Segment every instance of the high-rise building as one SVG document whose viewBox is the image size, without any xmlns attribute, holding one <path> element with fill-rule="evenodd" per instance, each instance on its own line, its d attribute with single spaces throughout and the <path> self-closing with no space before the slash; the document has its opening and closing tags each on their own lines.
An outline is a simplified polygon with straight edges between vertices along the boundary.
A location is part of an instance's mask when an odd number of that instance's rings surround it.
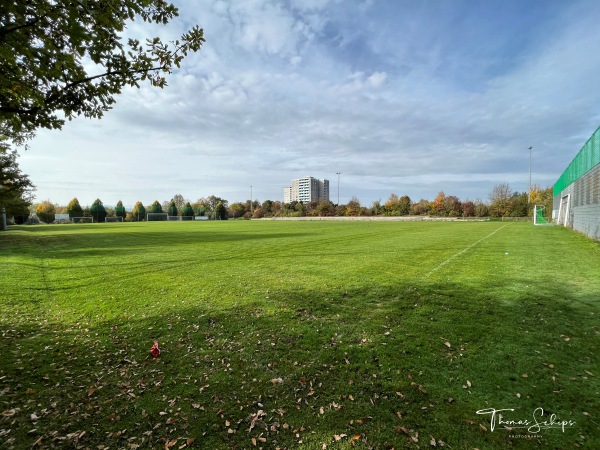
<svg viewBox="0 0 600 450">
<path fill-rule="evenodd" d="M 329 180 L 321 180 L 311 177 L 306 177 L 298 179 L 292 180 L 291 186 L 285 187 L 284 190 L 284 203 L 290 203 L 293 201 L 297 201 L 305 204 L 314 201 L 329 201 Z"/>
</svg>

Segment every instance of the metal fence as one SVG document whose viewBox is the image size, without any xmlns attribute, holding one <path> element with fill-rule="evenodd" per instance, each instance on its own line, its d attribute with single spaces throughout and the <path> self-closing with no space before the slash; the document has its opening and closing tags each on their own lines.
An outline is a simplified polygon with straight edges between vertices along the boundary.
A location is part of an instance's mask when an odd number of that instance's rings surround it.
<svg viewBox="0 0 600 450">
<path fill-rule="evenodd" d="M 595 166 L 600 164 L 600 128 L 599 126 L 559 178 L 554 185 L 553 192 L 554 196 L 560 195 L 563 190 L 580 178 Z"/>
</svg>

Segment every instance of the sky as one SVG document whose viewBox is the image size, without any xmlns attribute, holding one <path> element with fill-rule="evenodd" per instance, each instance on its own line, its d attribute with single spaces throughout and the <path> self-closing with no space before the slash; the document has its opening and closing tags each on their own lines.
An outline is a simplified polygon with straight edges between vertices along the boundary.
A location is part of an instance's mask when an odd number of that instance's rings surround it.
<svg viewBox="0 0 600 450">
<path fill-rule="evenodd" d="M 155 35 L 172 41 L 196 24 L 204 29 L 206 44 L 168 77 L 168 86 L 163 90 L 144 85 L 139 89 L 126 89 L 102 119 L 77 118 L 66 123 L 62 130 L 40 130 L 18 162 L 37 187 L 36 201 L 48 200 L 65 206 L 74 196 L 85 206 L 100 198 L 105 205 L 162 202 L 178 194 L 191 201 L 213 194 L 232 202 L 253 200 L 283 200 L 284 187 L 305 176 L 330 180 L 331 201 L 345 204 L 354 197 L 364 206 L 386 201 L 392 193 L 431 201 L 440 191 L 467 200 L 487 200 L 494 185 L 507 182 L 513 191 L 526 192 L 529 184 L 530 156 L 532 183 L 544 188 L 551 186 L 600 124 L 600 26 L 600 2 L 593 0 L 250 0 L 232 2 L 217 0 L 172 0 L 180 10 L 180 16 L 165 27 L 133 22 L 125 32 L 142 40 Z"/>
</svg>

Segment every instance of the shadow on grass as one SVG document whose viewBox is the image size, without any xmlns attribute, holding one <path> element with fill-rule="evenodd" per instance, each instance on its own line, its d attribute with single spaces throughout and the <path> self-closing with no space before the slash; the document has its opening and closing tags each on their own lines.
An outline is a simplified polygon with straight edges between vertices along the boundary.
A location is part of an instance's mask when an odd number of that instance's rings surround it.
<svg viewBox="0 0 600 450">
<path fill-rule="evenodd" d="M 421 283 L 356 289 L 336 288 L 313 291 L 298 289 L 270 291 L 268 297 L 248 297 L 234 303 L 203 302 L 193 306 L 166 306 L 160 313 L 127 305 L 125 298 L 117 319 L 82 318 L 75 309 L 49 320 L 47 315 L 2 318 L 0 398 L 4 406 L 0 422 L 1 438 L 7 448 L 70 446 L 74 447 L 159 448 L 254 448 L 254 444 L 268 448 L 351 448 L 427 447 L 442 442 L 454 448 L 536 448 L 541 444 L 555 449 L 584 445 L 600 438 L 593 413 L 599 410 L 597 298 L 583 297 L 568 286 L 555 286 L 548 292 L 548 281 L 515 291 L 516 279 L 488 288 L 428 280 Z M 576 423 L 529 434 L 526 429 L 508 431 L 499 425 L 492 431 L 489 417 L 475 413 L 485 408 L 516 409 L 505 413 L 506 420 L 533 421 L 533 413 L 539 406 L 558 420 Z M 159 359 L 147 357 L 152 341 L 157 340 L 163 350 Z"/>
</svg>

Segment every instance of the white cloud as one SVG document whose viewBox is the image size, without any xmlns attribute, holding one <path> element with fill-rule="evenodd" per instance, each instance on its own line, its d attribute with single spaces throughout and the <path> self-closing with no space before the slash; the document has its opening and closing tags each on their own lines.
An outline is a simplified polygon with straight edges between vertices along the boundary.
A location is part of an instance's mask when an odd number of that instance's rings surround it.
<svg viewBox="0 0 600 450">
<path fill-rule="evenodd" d="M 74 120 L 60 132 L 41 131 L 22 160 L 22 167 L 38 185 L 39 198 L 65 202 L 78 195 L 84 203 L 116 196 L 126 202 L 164 200 L 179 192 L 192 199 L 212 194 L 225 195 L 232 201 L 247 199 L 251 184 L 258 199 L 282 199 L 282 187 L 298 176 L 309 175 L 332 179 L 341 170 L 342 202 L 354 195 L 367 204 L 392 192 L 431 199 L 439 191 L 465 198 L 486 198 L 493 184 L 508 181 L 515 190 L 526 190 L 528 146 L 534 145 L 534 182 L 551 185 L 600 122 L 600 95 L 596 87 L 600 58 L 593 50 L 600 45 L 600 31 L 593 25 L 600 8 L 592 1 L 549 3 L 543 13 L 523 1 L 507 12 L 495 3 L 448 2 L 442 6 L 424 3 L 386 2 L 284 1 L 255 0 L 232 2 L 206 0 L 182 4 L 182 19 L 204 26 L 207 41 L 201 52 L 186 59 L 181 70 L 171 75 L 167 89 L 126 90 L 118 99 L 117 106 L 100 121 Z M 184 28 L 180 23 L 161 31 L 166 35 L 175 35 Z"/>
</svg>

